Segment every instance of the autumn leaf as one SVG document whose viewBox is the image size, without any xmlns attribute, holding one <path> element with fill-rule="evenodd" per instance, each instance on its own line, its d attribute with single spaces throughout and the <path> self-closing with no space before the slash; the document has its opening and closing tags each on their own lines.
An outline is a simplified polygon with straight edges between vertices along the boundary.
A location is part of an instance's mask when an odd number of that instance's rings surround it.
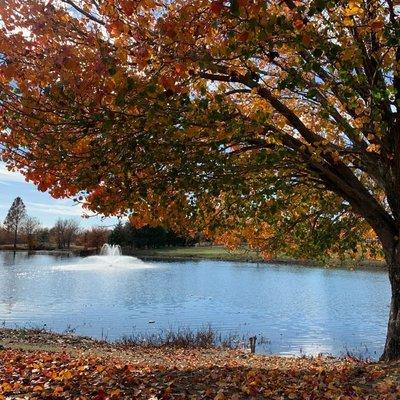
<svg viewBox="0 0 400 400">
<path fill-rule="evenodd" d="M 377 20 L 373 20 L 370 25 L 371 29 L 373 32 L 377 32 L 381 31 L 384 26 L 384 24 L 383 20 L 379 19 L 375 19 Z"/>
<path fill-rule="evenodd" d="M 300 30 L 304 25 L 303 21 L 300 19 L 298 18 L 293 21 L 293 26 L 296 30 Z"/>
<path fill-rule="evenodd" d="M 245 42 L 247 41 L 249 37 L 249 32 L 247 31 L 243 31 L 245 32 L 241 32 L 238 34 L 238 38 L 241 42 Z"/>
<path fill-rule="evenodd" d="M 131 16 L 133 13 L 135 9 L 135 6 L 137 2 L 133 0 L 120 0 L 120 5 L 123 11 L 127 16 Z"/>
<path fill-rule="evenodd" d="M 219 15 L 223 9 L 223 1 L 212 1 L 210 7 L 211 10 L 214 14 Z"/>
</svg>

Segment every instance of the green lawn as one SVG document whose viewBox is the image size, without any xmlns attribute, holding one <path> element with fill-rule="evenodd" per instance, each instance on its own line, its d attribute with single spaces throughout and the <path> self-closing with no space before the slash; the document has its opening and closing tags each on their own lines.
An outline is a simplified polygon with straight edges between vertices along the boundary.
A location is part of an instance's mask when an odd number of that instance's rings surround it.
<svg viewBox="0 0 400 400">
<path fill-rule="evenodd" d="M 137 249 L 133 251 L 133 255 L 140 257 L 171 259 L 201 259 L 224 260 L 251 261 L 264 261 L 261 255 L 254 251 L 248 250 L 240 250 L 230 251 L 221 246 L 206 246 L 204 247 L 179 247 L 173 248 L 151 249 Z"/>
<path fill-rule="evenodd" d="M 296 260 L 283 256 L 270 260 L 265 260 L 259 252 L 243 248 L 238 250 L 230 251 L 222 246 L 201 246 L 199 247 L 182 247 L 151 249 L 136 249 L 132 251 L 132 255 L 141 258 L 168 260 L 214 260 L 258 262 L 264 262 L 290 264 L 313 266 L 321 266 L 337 268 L 358 269 L 381 269 L 385 268 L 385 262 L 378 260 L 359 260 L 345 259 L 347 260 L 332 259 L 325 262 L 309 260 Z"/>
</svg>

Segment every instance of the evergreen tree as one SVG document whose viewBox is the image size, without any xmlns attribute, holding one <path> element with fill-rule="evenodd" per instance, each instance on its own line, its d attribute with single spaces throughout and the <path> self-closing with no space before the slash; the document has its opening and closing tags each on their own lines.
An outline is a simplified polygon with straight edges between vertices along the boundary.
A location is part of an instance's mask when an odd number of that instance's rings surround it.
<svg viewBox="0 0 400 400">
<path fill-rule="evenodd" d="M 25 205 L 20 197 L 17 197 L 13 202 L 7 214 L 4 224 L 7 230 L 13 234 L 13 245 L 15 251 L 16 247 L 18 238 L 18 233 L 22 223 L 26 217 L 26 209 Z"/>
<path fill-rule="evenodd" d="M 161 226 L 152 227 L 147 225 L 140 228 L 134 228 L 128 221 L 124 226 L 120 221 L 110 234 L 108 241 L 111 244 L 117 244 L 121 246 L 128 246 L 136 248 L 156 248 L 168 246 L 180 246 L 191 245 L 193 244 L 193 240 L 177 235 L 176 233 Z"/>
<path fill-rule="evenodd" d="M 108 239 L 109 244 L 116 245 L 125 246 L 130 244 L 129 241 L 128 237 L 127 226 L 124 226 L 120 220 L 111 232 Z"/>
</svg>

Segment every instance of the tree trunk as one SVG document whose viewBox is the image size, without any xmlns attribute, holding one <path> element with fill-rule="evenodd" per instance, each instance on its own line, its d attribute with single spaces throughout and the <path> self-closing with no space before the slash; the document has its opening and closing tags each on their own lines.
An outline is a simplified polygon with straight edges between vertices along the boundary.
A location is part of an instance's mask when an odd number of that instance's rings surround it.
<svg viewBox="0 0 400 400">
<path fill-rule="evenodd" d="M 14 241 L 13 246 L 14 250 L 16 250 L 17 240 L 17 227 L 14 231 Z"/>
<path fill-rule="evenodd" d="M 386 341 L 383 355 L 381 356 L 381 360 L 386 361 L 400 360 L 400 245 L 397 245 L 390 253 L 386 252 L 389 272 L 389 276 L 391 287 L 391 302 Z"/>
</svg>

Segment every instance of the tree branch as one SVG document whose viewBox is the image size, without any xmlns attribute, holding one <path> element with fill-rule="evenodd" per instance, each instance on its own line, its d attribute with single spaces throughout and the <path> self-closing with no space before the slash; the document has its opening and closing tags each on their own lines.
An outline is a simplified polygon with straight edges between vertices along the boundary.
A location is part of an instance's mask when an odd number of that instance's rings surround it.
<svg viewBox="0 0 400 400">
<path fill-rule="evenodd" d="M 83 9 L 77 5 L 71 0 L 60 0 L 63 2 L 68 4 L 73 7 L 76 11 L 80 12 L 80 13 L 88 18 L 93 21 L 104 26 L 105 24 L 104 22 Z"/>
</svg>

